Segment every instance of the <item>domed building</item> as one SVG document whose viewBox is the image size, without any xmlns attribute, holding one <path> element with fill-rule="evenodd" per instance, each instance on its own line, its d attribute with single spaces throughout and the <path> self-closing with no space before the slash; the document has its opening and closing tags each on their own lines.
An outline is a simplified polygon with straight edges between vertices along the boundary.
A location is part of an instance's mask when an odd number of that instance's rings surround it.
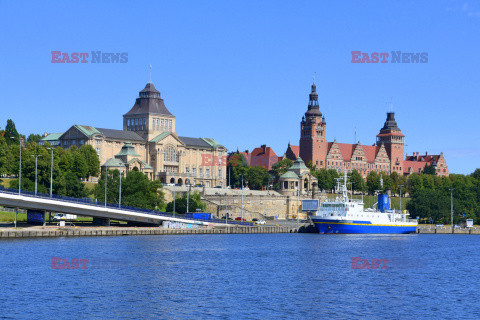
<svg viewBox="0 0 480 320">
<path fill-rule="evenodd" d="M 311 174 L 309 168 L 305 164 L 303 160 L 299 156 L 294 162 L 292 166 L 284 174 L 279 177 L 279 193 L 286 196 L 296 196 L 299 189 L 301 195 L 307 194 L 310 192 L 314 192 L 314 190 L 318 184 L 318 180 Z"/>
<path fill-rule="evenodd" d="M 159 180 L 163 183 L 186 184 L 202 184 L 208 187 L 226 186 L 226 155 L 227 149 L 214 139 L 208 138 L 181 137 L 176 131 L 176 117 L 168 110 L 160 93 L 150 81 L 139 93 L 132 108 L 123 117 L 123 130 L 97 128 L 92 126 L 76 125 L 72 126 L 63 134 L 45 136 L 41 141 L 50 143 L 54 137 L 60 146 L 66 149 L 73 146 L 91 145 L 96 151 L 100 160 L 101 167 L 110 169 L 137 170 L 146 174 L 153 180 Z"/>
</svg>

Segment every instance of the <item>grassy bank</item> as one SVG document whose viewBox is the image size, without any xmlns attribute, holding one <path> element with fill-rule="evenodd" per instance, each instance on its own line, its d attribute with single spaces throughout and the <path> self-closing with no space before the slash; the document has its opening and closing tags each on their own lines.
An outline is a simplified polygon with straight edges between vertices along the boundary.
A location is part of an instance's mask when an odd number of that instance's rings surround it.
<svg viewBox="0 0 480 320">
<path fill-rule="evenodd" d="M 13 212 L 0 212 L 0 222 L 14 222 L 15 218 L 15 213 Z M 17 216 L 17 221 L 20 222 L 24 222 L 27 220 L 27 216 L 26 213 L 19 213 Z"/>
</svg>

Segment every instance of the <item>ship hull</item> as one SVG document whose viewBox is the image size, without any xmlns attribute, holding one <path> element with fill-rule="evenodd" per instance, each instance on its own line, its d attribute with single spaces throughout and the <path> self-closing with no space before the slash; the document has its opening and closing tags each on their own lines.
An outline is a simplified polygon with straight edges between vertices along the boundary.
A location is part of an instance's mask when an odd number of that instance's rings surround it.
<svg viewBox="0 0 480 320">
<path fill-rule="evenodd" d="M 313 218 L 311 219 L 319 233 L 328 234 L 407 234 L 416 232 L 417 224 L 377 224 L 366 221 L 351 221 L 333 220 Z"/>
</svg>

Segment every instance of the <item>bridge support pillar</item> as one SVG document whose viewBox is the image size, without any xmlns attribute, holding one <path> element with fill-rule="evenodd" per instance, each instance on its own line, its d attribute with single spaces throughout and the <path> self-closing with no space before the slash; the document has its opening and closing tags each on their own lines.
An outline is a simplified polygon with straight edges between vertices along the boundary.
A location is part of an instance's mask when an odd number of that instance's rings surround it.
<svg viewBox="0 0 480 320">
<path fill-rule="evenodd" d="M 98 218 L 94 217 L 92 222 L 94 225 L 105 226 L 110 226 L 110 219 L 108 218 Z"/>
</svg>

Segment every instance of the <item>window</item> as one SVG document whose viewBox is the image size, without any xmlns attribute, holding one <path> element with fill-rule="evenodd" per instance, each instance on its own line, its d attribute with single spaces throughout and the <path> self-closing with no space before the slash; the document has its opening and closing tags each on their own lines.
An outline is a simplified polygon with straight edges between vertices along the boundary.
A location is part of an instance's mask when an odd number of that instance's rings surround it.
<svg viewBox="0 0 480 320">
<path fill-rule="evenodd" d="M 68 146 L 68 140 L 65 140 L 64 142 L 64 146 Z"/>
<path fill-rule="evenodd" d="M 101 143 L 101 140 L 97 139 L 96 138 L 95 143 L 98 147 Z"/>
<path fill-rule="evenodd" d="M 82 139 L 81 141 L 80 139 L 80 145 L 83 145 L 85 142 L 86 141 Z"/>
<path fill-rule="evenodd" d="M 130 119 L 127 119 L 127 127 L 131 126 L 130 125 Z"/>
<path fill-rule="evenodd" d="M 155 125 L 155 119 L 152 119 L 152 129 L 154 129 Z"/>
<path fill-rule="evenodd" d="M 203 169 L 201 168 L 199 168 L 199 175 L 202 176 L 203 176 Z"/>
<path fill-rule="evenodd" d="M 196 175 L 196 168 L 192 168 L 192 174 L 195 175 Z"/>
<path fill-rule="evenodd" d="M 72 140 L 72 145 L 76 145 L 76 140 Z"/>
<path fill-rule="evenodd" d="M 168 125 L 171 129 L 172 126 L 172 120 L 169 120 Z"/>
<path fill-rule="evenodd" d="M 164 150 L 164 161 L 171 162 L 175 162 L 177 161 L 176 156 L 175 149 L 171 146 L 167 146 Z"/>
<path fill-rule="evenodd" d="M 186 167 L 185 170 L 186 173 L 189 173 L 190 171 L 189 167 Z"/>
<path fill-rule="evenodd" d="M 138 119 L 135 119 L 135 125 L 138 125 Z"/>
<path fill-rule="evenodd" d="M 218 169 L 218 176 L 221 177 L 222 175 L 222 169 Z"/>
<path fill-rule="evenodd" d="M 164 124 L 164 119 L 161 119 L 161 125 L 163 128 Z M 157 126 L 158 124 L 158 119 L 157 121 Z"/>
<path fill-rule="evenodd" d="M 146 118 L 143 118 L 143 124 L 145 127 L 146 123 Z"/>
<path fill-rule="evenodd" d="M 210 170 L 211 169 L 207 168 L 205 170 L 205 174 L 208 178 L 210 175 Z"/>
<path fill-rule="evenodd" d="M 98 156 L 100 156 L 100 148 L 97 148 L 95 149 Z"/>
</svg>

